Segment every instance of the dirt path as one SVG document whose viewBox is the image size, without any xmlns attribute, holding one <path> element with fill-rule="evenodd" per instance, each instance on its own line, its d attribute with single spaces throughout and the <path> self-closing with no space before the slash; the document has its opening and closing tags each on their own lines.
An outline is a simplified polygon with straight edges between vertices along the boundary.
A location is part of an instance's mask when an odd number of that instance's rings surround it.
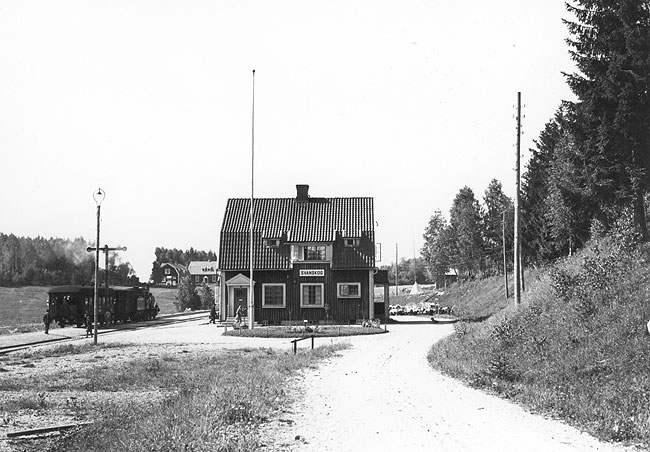
<svg viewBox="0 0 650 452">
<path fill-rule="evenodd" d="M 448 451 L 551 452 L 628 451 L 632 449 L 600 442 L 591 437 L 561 423 L 533 415 L 506 401 L 467 387 L 432 370 L 425 359 L 431 344 L 453 331 L 453 327 L 422 323 L 391 325 L 389 334 L 351 339 L 353 347 L 315 369 L 305 372 L 295 383 L 302 396 L 291 412 L 284 415 L 281 420 L 267 427 L 266 433 L 275 439 L 267 450 L 300 452 L 311 451 L 325 452 L 364 451 Z"/>
<path fill-rule="evenodd" d="M 291 383 L 288 394 L 297 393 L 298 399 L 289 412 L 263 427 L 262 438 L 269 438 L 267 451 L 311 452 L 384 451 L 440 451 L 557 452 L 630 451 L 634 449 L 599 442 L 593 438 L 559 422 L 532 415 L 506 401 L 469 388 L 432 370 L 427 363 L 426 356 L 431 345 L 452 332 L 454 327 L 437 325 L 424 321 L 407 323 L 408 317 L 400 317 L 404 323 L 390 326 L 390 334 L 320 339 L 321 343 L 328 341 L 350 342 L 353 347 L 313 369 L 304 372 Z M 117 342 L 138 344 L 138 352 L 144 354 L 160 352 L 167 344 L 209 348 L 242 348 L 271 347 L 289 351 L 291 347 L 288 339 L 257 339 L 223 336 L 222 329 L 209 324 L 205 319 L 190 323 L 101 336 L 101 342 Z M 52 367 L 45 358 L 37 367 L 20 367 L 20 378 L 29 378 L 30 373 Z M 119 360 L 121 355 L 103 351 L 103 359 Z M 79 359 L 73 357 L 69 362 L 79 364 Z M 35 424 L 48 423 L 36 418 Z M 0 439 L 0 450 L 10 450 L 5 448 Z"/>
</svg>

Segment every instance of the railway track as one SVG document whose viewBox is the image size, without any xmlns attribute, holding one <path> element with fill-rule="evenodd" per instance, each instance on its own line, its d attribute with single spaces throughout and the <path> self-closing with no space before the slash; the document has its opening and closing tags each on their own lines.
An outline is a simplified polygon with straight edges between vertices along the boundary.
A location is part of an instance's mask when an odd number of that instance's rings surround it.
<svg viewBox="0 0 650 452">
<path fill-rule="evenodd" d="M 13 343 L 7 344 L 3 344 L 3 336 L 0 336 L 0 355 L 5 355 L 14 352 L 60 343 L 68 343 L 88 339 L 85 334 L 85 330 L 81 328 L 71 327 L 62 329 L 50 330 L 51 334 L 45 336 L 43 332 L 35 333 L 23 333 L 11 337 Z M 98 336 L 110 335 L 119 332 L 130 331 L 134 331 L 142 329 L 159 327 L 185 323 L 208 318 L 208 312 L 192 313 L 182 313 L 159 317 L 154 320 L 138 322 L 133 322 L 113 325 L 109 328 L 98 329 Z"/>
</svg>

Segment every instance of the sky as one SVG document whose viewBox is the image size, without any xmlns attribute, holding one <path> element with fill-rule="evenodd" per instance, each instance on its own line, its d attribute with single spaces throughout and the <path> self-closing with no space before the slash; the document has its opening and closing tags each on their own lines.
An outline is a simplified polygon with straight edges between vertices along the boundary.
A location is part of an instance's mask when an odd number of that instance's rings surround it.
<svg viewBox="0 0 650 452">
<path fill-rule="evenodd" d="M 564 100 L 574 99 L 561 73 L 576 71 L 567 51 L 564 0 L 327 0 L 210 0 L 2 0 L 0 12 L 0 232 L 27 237 L 83 238 L 94 243 L 96 232 L 96 205 L 92 194 L 100 187 L 107 193 L 101 207 L 101 246 L 127 246 L 120 259 L 130 262 L 141 280 L 148 280 L 156 247 L 218 251 L 220 230 L 227 198 L 251 197 L 251 157 L 254 149 L 254 196 L 259 197 L 294 197 L 296 184 L 309 184 L 311 197 L 369 196 L 374 198 L 377 242 L 381 244 L 381 266 L 403 259 L 419 255 L 429 218 L 438 209 L 447 216 L 456 193 L 468 185 L 480 201 L 491 179 L 498 179 L 509 197 L 515 194 L 517 92 L 522 92 L 522 166 L 528 159 L 536 138 Z"/>
</svg>

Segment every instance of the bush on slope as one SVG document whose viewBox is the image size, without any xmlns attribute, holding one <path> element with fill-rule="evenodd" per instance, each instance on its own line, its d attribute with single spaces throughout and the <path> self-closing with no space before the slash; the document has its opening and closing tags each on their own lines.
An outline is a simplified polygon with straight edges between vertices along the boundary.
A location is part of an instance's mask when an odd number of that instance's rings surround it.
<svg viewBox="0 0 650 452">
<path fill-rule="evenodd" d="M 535 411 L 559 417 L 605 440 L 632 441 L 650 445 L 650 338 L 645 327 L 650 317 L 650 245 L 634 245 L 629 232 L 620 232 L 592 241 L 581 253 L 558 263 L 530 283 L 519 308 L 509 306 L 482 323 L 458 323 L 455 334 L 432 348 L 429 358 L 432 365 L 477 387 L 484 388 L 513 399 Z"/>
</svg>

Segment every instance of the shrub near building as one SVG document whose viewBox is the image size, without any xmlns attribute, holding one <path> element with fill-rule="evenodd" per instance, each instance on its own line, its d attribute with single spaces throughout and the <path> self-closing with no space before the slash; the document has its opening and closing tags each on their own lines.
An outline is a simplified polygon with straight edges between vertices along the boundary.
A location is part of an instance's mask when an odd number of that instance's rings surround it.
<svg viewBox="0 0 650 452">
<path fill-rule="evenodd" d="M 455 334 L 432 348 L 428 358 L 432 365 L 475 386 L 493 391 L 539 412 L 563 418 L 568 422 L 604 440 L 639 442 L 650 446 L 650 339 L 645 326 L 650 318 L 650 306 L 647 301 L 650 290 L 650 244 L 633 245 L 630 232 L 620 230 L 610 236 L 592 241 L 580 254 L 558 263 L 536 280 L 528 282 L 528 289 L 519 308 L 509 307 L 485 322 L 459 324 Z"/>
<path fill-rule="evenodd" d="M 174 303 L 178 311 L 183 311 L 187 309 L 194 310 L 201 309 L 201 298 L 197 291 L 195 284 L 190 276 L 185 276 L 181 278 L 178 287 L 178 292 L 176 296 L 176 301 Z"/>
</svg>

